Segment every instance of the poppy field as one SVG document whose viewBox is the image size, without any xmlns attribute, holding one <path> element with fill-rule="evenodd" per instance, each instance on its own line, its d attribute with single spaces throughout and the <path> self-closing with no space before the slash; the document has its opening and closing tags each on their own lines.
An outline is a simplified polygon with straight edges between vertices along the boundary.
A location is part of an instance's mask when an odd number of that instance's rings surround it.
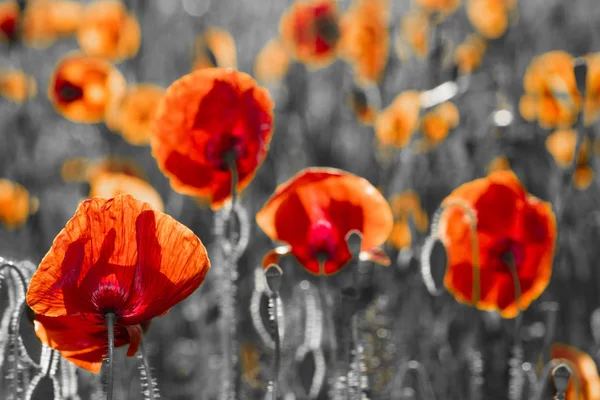
<svg viewBox="0 0 600 400">
<path fill-rule="evenodd" d="M 600 180 L 595 172 L 600 154 L 600 6 L 589 0 L 0 0 L 0 400 L 78 399 L 337 400 L 600 400 L 600 270 Z"/>
</svg>

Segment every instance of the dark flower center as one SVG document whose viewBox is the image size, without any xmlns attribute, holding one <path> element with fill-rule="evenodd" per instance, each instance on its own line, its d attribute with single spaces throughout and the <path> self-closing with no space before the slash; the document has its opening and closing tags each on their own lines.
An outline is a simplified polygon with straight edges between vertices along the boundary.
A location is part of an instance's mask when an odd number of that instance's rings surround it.
<svg viewBox="0 0 600 400">
<path fill-rule="evenodd" d="M 228 171 L 229 169 L 228 157 L 233 156 L 235 160 L 239 160 L 246 156 L 246 150 L 242 138 L 235 136 L 231 133 L 223 133 L 218 135 L 214 135 L 208 143 L 206 147 L 206 158 L 209 164 L 220 171 Z"/>
<path fill-rule="evenodd" d="M 505 265 L 511 257 L 514 263 L 515 268 L 518 270 L 521 265 L 525 262 L 525 248 L 523 244 L 515 241 L 511 239 L 503 239 L 490 249 L 490 254 L 494 260 L 498 260 L 499 265 L 502 264 L 502 268 L 506 269 Z"/>
<path fill-rule="evenodd" d="M 5 19 L 1 21 L 0 22 L 0 31 L 4 33 L 4 34 L 9 40 L 13 40 L 16 38 L 17 28 L 17 20 L 14 16 L 10 16 Z"/>
<path fill-rule="evenodd" d="M 315 29 L 317 37 L 322 39 L 330 45 L 334 45 L 339 40 L 340 36 L 340 31 L 337 20 L 334 16 L 330 15 L 324 15 L 316 19 L 315 24 Z"/>
<path fill-rule="evenodd" d="M 368 106 L 368 100 L 366 95 L 364 91 L 357 87 L 353 87 L 350 92 L 351 100 L 353 105 L 356 110 L 361 111 L 366 110 Z"/>
<path fill-rule="evenodd" d="M 83 98 L 83 91 L 81 87 L 73 84 L 72 83 L 62 79 L 57 79 L 55 86 L 55 91 L 59 100 L 66 103 L 70 103 Z"/>
<path fill-rule="evenodd" d="M 328 259 L 330 260 L 334 258 L 336 251 L 336 230 L 328 220 L 324 219 L 320 219 L 313 223 L 308 232 L 308 243 L 310 254 L 315 258 L 319 260 L 323 259 Z"/>
</svg>

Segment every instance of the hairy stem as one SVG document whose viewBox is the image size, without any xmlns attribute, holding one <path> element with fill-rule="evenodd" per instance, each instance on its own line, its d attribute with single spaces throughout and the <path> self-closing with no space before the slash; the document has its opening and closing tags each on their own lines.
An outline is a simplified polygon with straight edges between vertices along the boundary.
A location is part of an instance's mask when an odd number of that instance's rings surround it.
<svg viewBox="0 0 600 400">
<path fill-rule="evenodd" d="M 106 319 L 106 323 L 108 334 L 108 351 L 107 392 L 107 400 L 113 400 L 114 384 L 114 331 L 115 313 L 110 312 L 105 315 Z"/>
<path fill-rule="evenodd" d="M 148 388 L 148 399 L 155 400 L 155 391 L 154 382 L 152 378 L 150 367 L 148 360 L 146 351 L 144 345 L 143 339 L 140 343 L 140 349 L 142 365 L 144 372 L 146 376 Z"/>
</svg>

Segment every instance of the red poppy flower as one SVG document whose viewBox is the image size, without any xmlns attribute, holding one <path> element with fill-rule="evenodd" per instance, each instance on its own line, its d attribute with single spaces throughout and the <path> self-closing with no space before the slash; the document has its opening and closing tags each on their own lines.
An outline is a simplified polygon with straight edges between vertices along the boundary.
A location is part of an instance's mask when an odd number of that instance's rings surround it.
<svg viewBox="0 0 600 400">
<path fill-rule="evenodd" d="M 234 154 L 239 178 L 237 189 L 242 190 L 247 186 L 265 157 L 270 143 L 273 126 L 273 104 L 266 89 L 257 86 L 256 82 L 247 74 L 229 69 L 209 68 L 192 72 L 173 83 L 167 90 L 158 108 L 154 134 L 151 139 L 152 152 L 163 172 L 170 178 L 172 186 L 177 192 L 207 199 L 213 209 L 219 208 L 231 195 L 231 175 L 226 159 L 227 154 Z"/>
<path fill-rule="evenodd" d="M 340 37 L 340 29 L 336 2 L 332 0 L 297 0 L 282 17 L 280 23 L 280 34 L 284 44 L 298 61 L 311 65 L 321 67 L 327 65 L 335 59 L 337 47 Z"/>
<path fill-rule="evenodd" d="M 0 41 L 11 41 L 15 40 L 17 35 L 19 18 L 20 14 L 19 7 L 16 1 L 9 1 L 0 3 Z"/>
<path fill-rule="evenodd" d="M 129 344 L 128 355 L 133 357 L 140 343 L 143 328 L 153 318 L 164 314 L 173 306 L 187 297 L 201 284 L 210 265 L 206 250 L 200 240 L 190 230 L 167 215 L 153 209 L 151 205 L 124 194 L 109 200 L 97 197 L 81 203 L 74 216 L 59 234 L 31 280 L 27 295 L 27 303 L 36 314 L 37 336 L 45 343 L 76 364 L 93 372 L 100 371 L 103 357 L 107 354 L 107 332 L 105 315 L 110 312 L 115 313 L 115 347 Z"/>
<path fill-rule="evenodd" d="M 513 318 L 519 313 L 510 267 L 505 264 L 504 257 L 508 255 L 512 256 L 521 288 L 521 308 L 526 309 L 546 288 L 550 280 L 556 237 L 556 222 L 550 204 L 542 201 L 527 193 L 514 173 L 510 171 L 499 171 L 465 184 L 454 190 L 443 202 L 441 206 L 448 206 L 440 220 L 440 237 L 448 253 L 448 264 L 444 284 L 458 301 L 475 304 L 479 309 L 496 310 L 505 318 Z M 479 248 L 479 300 L 473 298 L 473 268 L 477 268 L 472 257 L 472 237 L 469 222 L 464 210 L 451 205 L 458 203 L 471 209 L 476 219 L 476 231 Z"/>
<path fill-rule="evenodd" d="M 256 221 L 263 231 L 274 240 L 286 242 L 289 246 L 288 251 L 292 253 L 307 270 L 314 274 L 331 275 L 343 268 L 352 257 L 345 239 L 352 232 L 360 232 L 362 238 L 361 257 L 388 264 L 389 260 L 378 251 L 377 247 L 383 244 L 389 236 L 393 225 L 393 217 L 389 205 L 381 193 L 365 179 L 340 170 L 329 168 L 310 168 L 304 170 L 288 181 L 280 185 L 274 194 L 257 214 Z M 281 255 L 286 252 L 276 249 L 277 254 Z M 267 260 L 272 260 L 271 256 L 267 255 Z M 325 258 L 324 262 L 320 261 L 321 257 Z"/>
</svg>

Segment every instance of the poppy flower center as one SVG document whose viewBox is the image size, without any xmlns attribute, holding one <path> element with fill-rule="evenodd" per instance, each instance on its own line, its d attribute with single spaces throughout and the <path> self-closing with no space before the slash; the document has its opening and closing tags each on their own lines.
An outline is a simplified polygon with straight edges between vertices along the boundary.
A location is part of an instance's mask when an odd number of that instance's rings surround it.
<svg viewBox="0 0 600 400">
<path fill-rule="evenodd" d="M 8 39 L 12 40 L 16 37 L 17 19 L 13 16 L 12 15 L 7 17 L 7 18 L 0 22 L 0 29 Z"/>
<path fill-rule="evenodd" d="M 523 264 L 525 260 L 525 250 L 524 245 L 511 239 L 504 239 L 490 249 L 490 254 L 495 261 L 496 259 L 498 263 L 503 265 L 498 268 L 507 269 L 504 265 L 505 263 L 506 256 L 511 255 L 514 262 L 515 268 L 519 268 Z"/>
<path fill-rule="evenodd" d="M 58 79 L 55 85 L 55 90 L 57 94 L 59 99 L 64 102 L 69 103 L 83 98 L 83 89 L 65 80 Z"/>
<path fill-rule="evenodd" d="M 330 260 L 334 258 L 336 250 L 336 243 L 337 231 L 329 221 L 325 219 L 320 219 L 313 223 L 308 232 L 308 241 L 310 254 L 315 258 L 325 257 L 325 258 Z"/>
<path fill-rule="evenodd" d="M 206 158 L 210 165 L 219 170 L 224 171 L 229 171 L 229 166 L 227 160 L 227 155 L 232 153 L 235 157 L 236 160 L 240 160 L 241 158 L 245 157 L 246 153 L 242 138 L 236 136 L 231 133 L 223 133 L 219 135 L 214 135 L 209 141 L 206 147 Z"/>
<path fill-rule="evenodd" d="M 315 24 L 315 29 L 317 37 L 320 38 L 328 44 L 331 45 L 335 44 L 338 40 L 340 36 L 340 32 L 338 24 L 336 18 L 330 15 L 323 15 L 316 19 Z"/>
</svg>

